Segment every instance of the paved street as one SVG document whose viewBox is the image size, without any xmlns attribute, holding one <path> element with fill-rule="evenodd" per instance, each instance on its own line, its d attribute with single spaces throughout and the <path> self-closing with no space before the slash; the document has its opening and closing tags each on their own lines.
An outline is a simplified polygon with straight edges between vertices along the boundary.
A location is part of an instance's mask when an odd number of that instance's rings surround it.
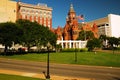
<svg viewBox="0 0 120 80">
<path fill-rule="evenodd" d="M 110 67 L 99 67 L 93 66 L 95 67 L 91 66 L 77 65 L 61 64 L 56 64 L 50 63 L 50 73 L 51 75 L 62 76 L 72 77 L 81 78 L 88 78 L 98 80 L 120 80 L 120 68 Z M 0 58 L 0 69 L 14 70 L 19 71 L 24 71 L 32 73 L 43 73 L 41 72 L 46 71 L 46 63 L 42 62 L 35 62 L 19 60 L 15 60 Z"/>
</svg>

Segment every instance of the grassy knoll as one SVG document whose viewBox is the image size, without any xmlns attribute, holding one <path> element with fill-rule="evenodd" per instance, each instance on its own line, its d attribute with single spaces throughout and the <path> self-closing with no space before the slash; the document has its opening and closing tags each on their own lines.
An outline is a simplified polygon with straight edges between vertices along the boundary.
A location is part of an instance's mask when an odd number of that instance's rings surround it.
<svg viewBox="0 0 120 80">
<path fill-rule="evenodd" d="M 75 54 L 76 53 L 72 52 L 67 53 L 69 52 L 64 52 L 62 53 L 51 53 L 50 56 L 50 62 L 52 63 L 56 63 L 71 64 L 75 64 L 84 65 L 88 65 L 103 66 L 107 66 L 120 67 L 120 54 L 113 54 L 110 52 L 97 52 L 96 54 L 93 52 L 77 52 L 77 62 L 75 62 Z M 33 53 L 31 54 L 18 55 L 8 56 L 0 56 L 1 57 L 9 58 L 13 59 L 26 60 L 31 61 L 46 62 L 47 56 L 47 54 L 37 54 Z"/>
<path fill-rule="evenodd" d="M 0 80 L 44 80 L 42 79 L 36 78 L 26 77 L 13 75 L 1 74 L 0 75 Z"/>
</svg>

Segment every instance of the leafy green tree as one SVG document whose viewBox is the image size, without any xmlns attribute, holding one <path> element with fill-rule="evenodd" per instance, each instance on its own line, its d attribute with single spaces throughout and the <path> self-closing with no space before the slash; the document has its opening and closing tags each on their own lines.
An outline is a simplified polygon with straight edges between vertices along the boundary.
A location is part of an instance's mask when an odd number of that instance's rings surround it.
<svg viewBox="0 0 120 80">
<path fill-rule="evenodd" d="M 46 32 L 48 32 L 47 35 L 47 37 L 51 45 L 55 47 L 56 46 L 57 36 L 57 35 L 49 30 Z"/>
<path fill-rule="evenodd" d="M 92 31 L 85 31 L 83 30 L 79 32 L 79 35 L 78 40 L 85 40 L 86 39 L 87 40 L 95 38 L 94 37 L 94 35 Z"/>
<path fill-rule="evenodd" d="M 56 44 L 56 52 L 60 52 L 62 49 L 62 48 L 61 44 Z"/>
<path fill-rule="evenodd" d="M 37 43 L 38 46 L 44 45 L 42 46 L 47 46 L 48 42 L 53 46 L 55 47 L 57 39 L 57 35 L 50 31 L 51 30 L 47 27 L 40 25 L 40 31 L 39 29 L 40 34 L 39 32 L 39 38 L 36 43 Z"/>
<path fill-rule="evenodd" d="M 119 39 L 114 37 L 110 37 L 108 38 L 109 42 L 108 42 L 111 46 L 112 47 L 120 45 L 119 44 Z"/>
<path fill-rule="evenodd" d="M 113 51 L 113 55 L 114 53 L 114 48 L 117 47 L 118 47 L 119 43 L 119 39 L 114 37 L 109 37 L 108 40 L 110 42 L 108 42 L 110 45 Z"/>
<path fill-rule="evenodd" d="M 5 22 L 7 23 L 1 23 L 0 26 L 0 43 L 5 46 L 5 48 L 4 52 L 7 52 L 9 46 L 10 47 L 11 47 L 14 41 L 14 44 L 16 44 L 20 42 L 20 38 L 18 37 L 21 37 L 23 33 L 22 30 L 18 27 L 19 26 L 14 23 L 10 22 Z"/>
<path fill-rule="evenodd" d="M 16 23 L 17 24 L 18 24 L 23 31 L 23 36 L 21 37 L 22 41 L 22 43 L 21 41 L 22 45 L 26 46 L 28 49 L 29 52 L 30 50 L 30 48 L 37 45 L 38 42 L 42 42 L 40 41 L 41 39 L 41 37 L 43 34 L 42 35 L 40 31 L 41 27 L 40 29 L 41 26 L 36 22 L 32 22 L 28 20 L 24 20 L 20 19 L 21 20 L 17 20 Z"/>
<path fill-rule="evenodd" d="M 56 42 L 57 38 L 55 34 L 49 30 L 50 29 L 42 25 L 40 25 L 36 22 L 31 22 L 27 20 L 21 20 L 21 19 L 16 22 L 19 26 L 20 26 L 24 33 L 22 39 L 22 44 L 23 44 L 28 47 L 28 52 L 30 49 L 30 47 L 34 46 L 38 46 L 38 47 L 42 46 L 46 46 L 48 42 L 53 46 L 57 43 Z"/>
<path fill-rule="evenodd" d="M 30 47 L 33 46 L 34 42 L 34 38 L 33 31 L 35 30 L 31 30 L 34 28 L 32 24 L 33 23 L 27 20 L 19 20 L 15 23 L 17 23 L 23 31 L 24 34 L 23 35 L 21 38 L 22 40 L 22 44 L 28 47 L 28 50 L 30 50 Z"/>
<path fill-rule="evenodd" d="M 120 44 L 120 37 L 118 38 L 119 42 L 119 46 Z"/>
<path fill-rule="evenodd" d="M 109 37 L 108 37 L 105 35 L 100 35 L 99 39 L 101 40 L 102 46 L 103 48 L 107 48 L 108 46 L 107 42 Z"/>
<path fill-rule="evenodd" d="M 100 35 L 99 39 L 102 41 L 104 41 L 108 39 L 109 38 L 105 35 Z"/>
<path fill-rule="evenodd" d="M 86 34 L 86 39 L 88 40 L 96 38 L 95 37 L 92 31 L 87 31 Z"/>
<path fill-rule="evenodd" d="M 83 31 L 79 32 L 78 40 L 85 40 L 85 33 L 86 32 Z"/>
<path fill-rule="evenodd" d="M 86 48 L 87 46 L 88 50 L 89 51 L 93 51 L 95 47 L 96 48 L 100 48 L 101 47 L 101 43 L 100 39 L 94 38 L 95 39 L 88 40 Z"/>
</svg>

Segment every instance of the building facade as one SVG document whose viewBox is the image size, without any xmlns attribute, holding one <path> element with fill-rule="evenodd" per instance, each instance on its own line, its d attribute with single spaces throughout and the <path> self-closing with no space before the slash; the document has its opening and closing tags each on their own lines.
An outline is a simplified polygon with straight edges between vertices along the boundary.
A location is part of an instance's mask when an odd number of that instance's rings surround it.
<svg viewBox="0 0 120 80">
<path fill-rule="evenodd" d="M 10 22 L 15 22 L 16 20 L 17 15 L 16 8 L 17 10 L 17 5 L 15 1 L 5 0 L 0 0 L 1 1 L 0 4 L 0 23 L 5 22 L 12 21 Z"/>
<path fill-rule="evenodd" d="M 86 22 L 90 25 L 94 24 L 92 23 L 96 23 L 96 24 L 98 27 L 98 31 L 99 37 L 101 35 L 105 35 L 111 37 L 118 37 L 116 38 L 120 37 L 120 15 L 110 14 L 109 13 L 107 17 L 106 15 L 106 17 L 95 20 L 88 22 Z"/>
<path fill-rule="evenodd" d="M 49 28 L 51 31 L 52 27 L 52 8 L 47 6 L 47 4 L 43 4 L 39 3 L 36 5 L 24 3 L 19 0 L 18 2 L 10 0 L 0 0 L 1 1 L 0 4 L 0 23 L 9 22 L 16 22 L 16 20 L 20 19 L 24 19 L 29 20 L 33 22 L 35 22 L 35 21 L 41 25 L 45 25 L 44 26 Z M 21 46 L 19 45 L 14 45 L 16 46 L 12 46 L 17 48 Z M 0 48 L 2 49 L 5 47 L 1 45 L 0 44 Z"/>
<path fill-rule="evenodd" d="M 98 28 L 96 24 L 94 23 L 90 23 L 93 25 L 90 25 L 86 23 L 79 23 L 78 20 L 78 16 L 77 16 L 72 4 L 70 6 L 70 10 L 69 8 L 68 14 L 66 18 L 66 23 L 63 29 L 62 27 L 61 29 L 60 25 L 55 31 L 55 32 L 58 36 L 58 40 L 63 40 L 61 39 L 66 40 L 76 40 L 78 38 L 79 34 L 79 32 L 83 30 L 86 31 L 92 31 L 95 37 L 98 38 Z"/>
<path fill-rule="evenodd" d="M 84 30 L 85 31 L 92 31 L 95 37 L 98 38 L 98 28 L 96 24 L 94 23 L 90 26 L 89 24 L 85 23 L 79 23 L 78 20 L 78 16 L 77 16 L 73 6 L 71 3 L 70 8 L 68 12 L 68 14 L 66 18 L 66 23 L 64 27 L 65 28 L 61 28 L 60 26 L 54 31 L 57 35 L 58 36 L 57 41 L 58 39 L 57 43 L 62 45 L 62 48 L 85 48 L 87 42 L 85 41 L 81 41 L 76 39 L 79 37 L 79 32 Z M 82 47 L 80 46 L 83 45 Z"/>
<path fill-rule="evenodd" d="M 51 7 L 47 7 L 47 4 L 43 4 L 39 3 L 36 5 L 28 4 L 20 2 L 17 2 L 17 19 L 25 19 L 29 20 L 33 22 L 35 21 L 40 24 L 50 28 L 52 28 L 52 8 Z"/>
<path fill-rule="evenodd" d="M 21 2 L 20 1 L 20 0 L 17 2 L 9 0 L 2 0 L 2 2 L 0 4 L 0 22 L 10 22 L 8 21 L 14 22 L 19 19 L 25 19 L 29 20 L 33 22 L 35 21 L 42 25 L 43 25 L 50 28 L 51 30 L 52 26 L 52 8 L 47 6 L 47 4 L 43 4 L 39 3 L 37 5 L 29 4 Z"/>
</svg>

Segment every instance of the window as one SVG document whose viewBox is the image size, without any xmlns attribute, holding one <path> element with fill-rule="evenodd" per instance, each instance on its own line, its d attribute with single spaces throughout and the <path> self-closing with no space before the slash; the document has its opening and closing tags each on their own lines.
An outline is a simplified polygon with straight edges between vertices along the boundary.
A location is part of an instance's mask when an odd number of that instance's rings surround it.
<svg viewBox="0 0 120 80">
<path fill-rule="evenodd" d="M 109 24 L 106 24 L 106 26 L 109 26 Z"/>
<path fill-rule="evenodd" d="M 50 27 L 50 24 L 48 24 L 48 27 Z"/>
<path fill-rule="evenodd" d="M 33 13 L 35 11 L 31 10 L 30 13 Z"/>
<path fill-rule="evenodd" d="M 38 14 L 38 11 L 36 11 L 36 14 Z"/>
<path fill-rule="evenodd" d="M 30 19 L 30 15 L 26 15 L 28 20 Z"/>
<path fill-rule="evenodd" d="M 34 22 L 33 15 L 32 17 L 32 22 Z"/>
<path fill-rule="evenodd" d="M 100 26 L 105 26 L 105 24 L 104 24 Z"/>
<path fill-rule="evenodd" d="M 23 15 L 23 19 L 25 19 L 25 15 Z"/>
<path fill-rule="evenodd" d="M 38 22 L 38 16 L 36 16 L 36 22 Z"/>
<path fill-rule="evenodd" d="M 44 12 L 44 16 L 46 16 L 46 12 Z"/>
<path fill-rule="evenodd" d="M 40 24 L 42 24 L 42 17 L 40 17 Z"/>
<path fill-rule="evenodd" d="M 25 9 L 21 9 L 21 12 L 25 12 Z"/>
</svg>

